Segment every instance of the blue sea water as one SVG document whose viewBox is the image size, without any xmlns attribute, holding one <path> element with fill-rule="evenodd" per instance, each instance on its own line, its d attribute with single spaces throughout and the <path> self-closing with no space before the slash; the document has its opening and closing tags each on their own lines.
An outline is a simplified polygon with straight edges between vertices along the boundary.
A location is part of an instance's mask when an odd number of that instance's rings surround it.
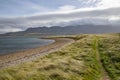
<svg viewBox="0 0 120 80">
<path fill-rule="evenodd" d="M 47 45 L 54 42 L 54 40 L 41 39 L 33 37 L 0 37 L 0 55 L 4 54 L 15 53 L 13 52 L 23 51 L 29 49 L 40 47 L 40 46 Z"/>
</svg>

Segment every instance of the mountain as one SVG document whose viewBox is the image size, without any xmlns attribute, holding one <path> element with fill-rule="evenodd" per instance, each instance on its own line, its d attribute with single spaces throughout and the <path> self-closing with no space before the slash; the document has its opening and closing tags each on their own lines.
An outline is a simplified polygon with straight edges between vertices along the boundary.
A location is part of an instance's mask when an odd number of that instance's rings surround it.
<svg viewBox="0 0 120 80">
<path fill-rule="evenodd" d="M 18 32 L 12 32 L 4 34 L 5 35 L 37 35 L 41 36 L 52 35 L 68 35 L 75 34 L 79 34 L 83 33 L 87 34 L 91 33 L 89 34 L 102 33 L 113 33 L 120 32 L 120 26 L 116 26 L 104 25 L 77 25 L 75 26 L 63 26 L 65 27 L 58 26 L 44 27 L 29 28 L 27 30 Z"/>
</svg>

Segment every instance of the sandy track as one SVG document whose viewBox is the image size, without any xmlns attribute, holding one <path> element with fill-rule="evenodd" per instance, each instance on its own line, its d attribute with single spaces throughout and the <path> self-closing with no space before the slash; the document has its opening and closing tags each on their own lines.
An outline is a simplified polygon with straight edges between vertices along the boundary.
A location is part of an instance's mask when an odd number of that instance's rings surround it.
<svg viewBox="0 0 120 80">
<path fill-rule="evenodd" d="M 0 68 L 4 68 L 16 65 L 17 64 L 18 64 L 29 61 L 36 59 L 38 57 L 45 55 L 49 53 L 54 52 L 60 49 L 65 46 L 74 42 L 74 40 L 66 38 L 51 38 L 55 40 L 55 42 L 51 44 L 40 47 L 39 48 L 31 49 L 24 51 L 19 52 L 11 54 L 5 55 L 0 56 Z"/>
</svg>

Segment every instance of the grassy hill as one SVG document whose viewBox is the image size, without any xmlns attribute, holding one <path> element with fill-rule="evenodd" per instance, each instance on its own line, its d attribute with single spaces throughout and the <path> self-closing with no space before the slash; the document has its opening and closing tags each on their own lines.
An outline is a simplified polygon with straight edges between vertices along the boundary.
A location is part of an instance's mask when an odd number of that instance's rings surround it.
<svg viewBox="0 0 120 80">
<path fill-rule="evenodd" d="M 91 35 L 93 34 L 89 35 L 85 34 L 87 35 L 80 35 L 68 37 L 75 40 L 75 42 L 65 47 L 60 50 L 47 55 L 39 58 L 33 61 L 21 64 L 16 66 L 3 69 L 0 70 L 0 80 L 105 80 L 106 78 L 106 76 L 111 78 L 111 80 L 119 80 L 120 78 L 120 35 L 118 34 L 111 34 Z"/>
</svg>

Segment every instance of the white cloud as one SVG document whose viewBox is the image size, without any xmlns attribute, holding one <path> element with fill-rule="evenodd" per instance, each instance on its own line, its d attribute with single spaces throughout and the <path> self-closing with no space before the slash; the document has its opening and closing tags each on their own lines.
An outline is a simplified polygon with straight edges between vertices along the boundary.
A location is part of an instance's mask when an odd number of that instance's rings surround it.
<svg viewBox="0 0 120 80">
<path fill-rule="evenodd" d="M 66 5 L 59 7 L 59 10 L 57 11 L 67 11 L 75 9 L 76 7 L 72 5 Z"/>
<path fill-rule="evenodd" d="M 109 20 L 112 21 L 118 21 L 119 20 L 120 22 L 120 16 L 111 16 Z"/>
<path fill-rule="evenodd" d="M 4 26 L 1 30 L 0 28 L 0 33 L 13 32 L 22 31 L 22 29 L 13 27 L 8 26 Z"/>
<path fill-rule="evenodd" d="M 120 0 L 101 0 L 101 1 L 98 5 L 98 7 L 107 8 L 116 7 L 120 7 Z"/>
</svg>

